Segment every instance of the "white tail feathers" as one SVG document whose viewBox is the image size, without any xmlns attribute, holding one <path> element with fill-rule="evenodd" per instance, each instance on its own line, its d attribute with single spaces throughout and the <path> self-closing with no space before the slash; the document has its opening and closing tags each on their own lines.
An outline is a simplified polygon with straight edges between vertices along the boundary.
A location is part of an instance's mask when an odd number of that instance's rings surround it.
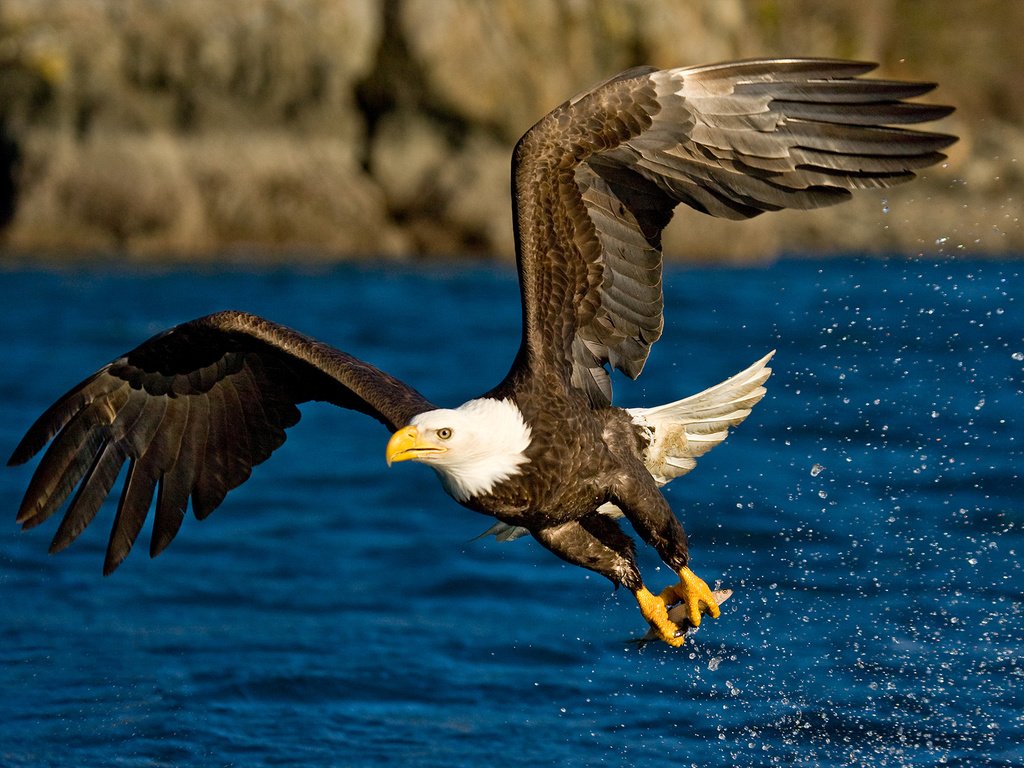
<svg viewBox="0 0 1024 768">
<path fill-rule="evenodd" d="M 644 457 L 645 464 L 657 482 L 662 485 L 690 471 L 696 464 L 696 459 L 723 441 L 728 435 L 728 430 L 742 422 L 750 413 L 753 406 L 762 399 L 766 392 L 763 384 L 770 377 L 771 369 L 765 366 L 775 353 L 773 351 L 740 373 L 706 390 L 681 400 L 655 407 L 627 409 L 634 422 L 648 433 L 649 445 Z"/>
</svg>

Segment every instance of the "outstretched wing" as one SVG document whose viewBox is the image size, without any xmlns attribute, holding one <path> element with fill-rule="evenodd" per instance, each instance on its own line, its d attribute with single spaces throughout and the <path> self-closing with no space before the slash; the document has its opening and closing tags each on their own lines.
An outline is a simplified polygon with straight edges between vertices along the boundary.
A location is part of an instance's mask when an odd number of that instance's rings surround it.
<svg viewBox="0 0 1024 768">
<path fill-rule="evenodd" d="M 568 373 L 571 384 L 585 391 L 595 405 L 609 404 L 612 395 L 607 364 L 636 378 L 663 326 L 661 234 L 679 202 L 717 217 L 740 219 L 783 208 L 811 209 L 847 200 L 853 189 L 890 186 L 913 178 L 914 171 L 940 161 L 955 137 L 888 126 L 924 122 L 946 116 L 952 108 L 904 101 L 931 91 L 934 84 L 857 79 L 874 64 L 815 59 L 767 59 L 662 71 L 643 69 L 624 73 L 559 106 L 526 133 L 517 146 L 513 162 L 516 239 L 524 317 L 520 364 Z"/>
<path fill-rule="evenodd" d="M 370 365 L 283 326 L 240 312 L 222 312 L 179 325 L 153 338 L 98 371 L 61 398 L 35 422 L 11 456 L 9 465 L 25 463 L 52 439 L 30 482 L 16 520 L 25 528 L 36 526 L 51 516 L 78 487 L 52 542 L 51 552 L 65 548 L 89 525 L 115 482 L 126 460 L 129 465 L 108 544 L 104 572 L 109 574 L 123 561 L 138 535 L 156 495 L 150 556 L 158 555 L 178 533 L 190 498 L 196 518 L 205 518 L 285 440 L 285 430 L 300 420 L 297 404 L 316 399 L 370 414 L 393 431 L 432 405 L 416 391 Z"/>
</svg>

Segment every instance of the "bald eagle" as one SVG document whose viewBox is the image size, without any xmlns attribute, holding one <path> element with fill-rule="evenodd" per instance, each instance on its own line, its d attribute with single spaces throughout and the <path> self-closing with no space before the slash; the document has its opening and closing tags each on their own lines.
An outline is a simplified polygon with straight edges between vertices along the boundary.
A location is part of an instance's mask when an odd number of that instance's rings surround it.
<svg viewBox="0 0 1024 768">
<path fill-rule="evenodd" d="M 673 646 L 684 643 L 679 623 L 699 625 L 702 613 L 717 618 L 720 608 L 705 582 L 691 571 L 686 534 L 658 488 L 693 468 L 696 458 L 724 439 L 764 395 L 770 354 L 741 373 L 697 395 L 659 407 L 624 409 L 611 405 L 611 369 L 637 378 L 663 327 L 661 234 L 679 202 L 716 217 L 742 219 L 785 208 L 809 209 L 845 201 L 854 189 L 888 187 L 939 161 L 955 137 L 898 127 L 944 117 L 950 108 L 906 101 L 933 90 L 934 85 L 860 78 L 872 64 L 821 59 L 764 59 L 668 70 L 641 68 L 622 73 L 559 105 L 524 134 L 512 154 L 513 219 L 522 308 L 522 343 L 506 377 L 490 391 L 455 408 L 438 408 L 412 387 L 342 351 L 261 317 L 229 310 L 183 323 L 151 338 L 74 387 L 33 424 L 9 460 L 13 466 L 27 461 L 52 440 L 27 488 L 17 519 L 25 529 L 41 524 L 71 498 L 50 549 L 63 550 L 92 521 L 127 460 L 128 466 L 106 551 L 104 574 L 121 564 L 154 507 L 150 554 L 159 555 L 177 534 L 189 506 L 203 520 L 285 441 L 285 430 L 299 422 L 299 403 L 323 401 L 373 416 L 392 433 L 386 448 L 387 463 L 412 460 L 431 466 L 456 502 L 497 519 L 490 532 L 504 539 L 526 532 L 562 559 L 606 576 L 632 593 L 656 637 Z M 634 545 L 615 518 L 623 517 L 680 579 L 656 595 L 646 588 L 634 559 Z"/>
</svg>

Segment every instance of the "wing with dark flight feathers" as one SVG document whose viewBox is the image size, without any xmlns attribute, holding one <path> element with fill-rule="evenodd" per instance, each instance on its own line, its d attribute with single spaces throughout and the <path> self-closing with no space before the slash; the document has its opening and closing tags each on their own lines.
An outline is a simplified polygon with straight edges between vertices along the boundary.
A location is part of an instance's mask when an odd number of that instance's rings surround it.
<svg viewBox="0 0 1024 768">
<path fill-rule="evenodd" d="M 177 534 L 190 499 L 195 517 L 204 519 L 222 502 L 227 492 L 247 480 L 251 471 L 285 441 L 285 430 L 299 421 L 298 404 L 312 400 L 325 401 L 370 415 L 394 431 L 420 412 L 434 408 L 421 394 L 372 366 L 285 327 L 249 314 L 222 312 L 179 325 L 151 339 L 98 371 L 61 398 L 35 422 L 14 452 L 8 464 L 25 463 L 53 439 L 28 486 L 17 520 L 27 529 L 48 519 L 77 488 L 50 547 L 57 552 L 71 543 L 92 520 L 127 460 L 129 465 L 108 544 L 104 572 L 111 573 L 127 555 L 141 529 L 156 496 L 150 555 L 159 554 Z"/>
<path fill-rule="evenodd" d="M 513 159 L 515 221 L 524 321 L 520 364 L 569 370 L 571 384 L 585 391 L 596 406 L 611 402 L 609 364 L 635 379 L 663 328 L 661 233 L 679 202 L 716 217 L 741 219 L 784 208 L 810 209 L 845 201 L 854 189 L 886 187 L 914 178 L 914 171 L 943 160 L 940 150 L 954 142 L 956 137 L 892 126 L 936 120 L 950 113 L 952 108 L 905 101 L 933 90 L 934 84 L 860 79 L 874 64 L 833 60 L 760 60 L 660 71 L 647 68 L 624 73 L 559 106 L 527 132 L 519 142 Z"/>
</svg>

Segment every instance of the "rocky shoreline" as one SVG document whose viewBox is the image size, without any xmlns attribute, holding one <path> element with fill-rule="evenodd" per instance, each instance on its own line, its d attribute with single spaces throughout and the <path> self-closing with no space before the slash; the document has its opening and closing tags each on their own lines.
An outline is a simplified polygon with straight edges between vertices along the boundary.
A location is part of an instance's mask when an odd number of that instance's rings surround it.
<svg viewBox="0 0 1024 768">
<path fill-rule="evenodd" d="M 508 173 L 512 145 L 523 131 L 556 103 L 610 74 L 640 63 L 674 66 L 761 55 L 822 55 L 880 61 L 879 77 L 938 80 L 934 101 L 955 104 L 959 111 L 934 128 L 962 136 L 946 163 L 912 184 L 818 212 L 768 215 L 745 223 L 715 221 L 682 209 L 665 235 L 665 253 L 672 259 L 740 263 L 769 260 L 784 252 L 847 253 L 1024 253 L 1020 208 L 1024 122 L 1017 94 L 1024 58 L 1013 31 L 1024 27 L 1024 5 L 983 0 L 968 5 L 869 0 L 864 3 L 640 0 L 582 2 L 535 0 L 221 0 L 135 0 L 5 0 L 0 7 L 0 96 L 6 195 L 0 201 L 0 246 L 26 257 L 83 252 L 117 252 L 136 259 L 208 260 L 230 252 L 310 259 L 453 257 L 512 257 Z"/>
</svg>

